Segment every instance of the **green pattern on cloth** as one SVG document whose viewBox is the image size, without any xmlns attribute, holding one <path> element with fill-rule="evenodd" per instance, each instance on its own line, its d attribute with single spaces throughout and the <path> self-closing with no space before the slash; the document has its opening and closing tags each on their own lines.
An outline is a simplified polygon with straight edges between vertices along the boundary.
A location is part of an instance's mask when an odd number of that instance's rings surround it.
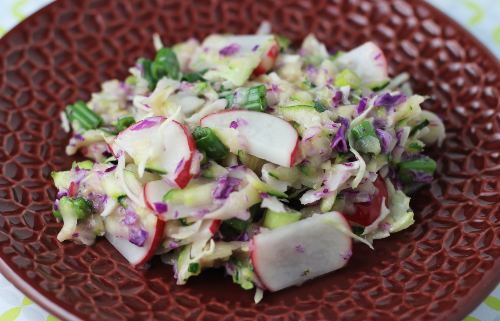
<svg viewBox="0 0 500 321">
<path fill-rule="evenodd" d="M 427 0 L 443 11 L 449 14 L 473 33 L 498 57 L 500 57 L 500 0 Z M 22 294 L 0 274 L 0 321 L 59 321 L 55 317 L 50 315 Z M 0 37 L 24 18 L 53 0 L 0 0 Z M 464 319 L 464 321 L 500 321 L 500 285 L 495 290 L 480 306 Z"/>
</svg>

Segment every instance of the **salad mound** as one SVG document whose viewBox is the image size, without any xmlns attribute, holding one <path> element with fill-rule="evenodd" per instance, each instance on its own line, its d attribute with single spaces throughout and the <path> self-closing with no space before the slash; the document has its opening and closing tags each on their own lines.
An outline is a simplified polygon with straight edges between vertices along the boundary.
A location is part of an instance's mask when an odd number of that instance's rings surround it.
<svg viewBox="0 0 500 321">
<path fill-rule="evenodd" d="M 106 81 L 88 102 L 79 101 L 67 107 L 61 115 L 63 126 L 72 136 L 66 149 L 68 156 L 80 152 L 89 160 L 74 163 L 70 170 L 51 173 L 58 192 L 52 214 L 64 224 L 56 238 L 91 245 L 102 235 L 134 266 L 144 265 L 155 255 L 161 255 L 162 261 L 173 266 L 178 285 L 208 268 L 221 266 L 243 290 L 256 289 L 256 301 L 262 299 L 262 290 L 277 291 L 343 267 L 352 256 L 352 242 L 362 242 L 371 247 L 375 239 L 385 238 L 412 225 L 415 219 L 408 194 L 432 181 L 437 163 L 423 153 L 427 144 L 441 144 L 444 138 L 444 125 L 436 115 L 420 108 L 425 97 L 412 93 L 406 73 L 389 78 L 385 55 L 375 43 L 368 42 L 349 51 L 332 54 L 312 35 L 307 36 L 298 50 L 289 48 L 287 39 L 278 35 L 260 33 L 255 35 L 211 35 L 201 43 L 194 39 L 167 48 L 155 36 L 156 56 L 151 58 L 140 58 L 126 79 Z"/>
</svg>

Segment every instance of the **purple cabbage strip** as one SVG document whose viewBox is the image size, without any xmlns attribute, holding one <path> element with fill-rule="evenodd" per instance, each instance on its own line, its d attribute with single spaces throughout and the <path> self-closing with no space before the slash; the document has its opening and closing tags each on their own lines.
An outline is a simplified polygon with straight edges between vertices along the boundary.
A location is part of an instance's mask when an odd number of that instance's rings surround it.
<svg viewBox="0 0 500 321">
<path fill-rule="evenodd" d="M 154 202 L 153 205 L 154 208 L 156 213 L 158 214 L 162 214 L 168 211 L 168 207 L 167 204 L 160 202 Z"/>
<path fill-rule="evenodd" d="M 365 110 L 367 106 L 368 99 L 365 97 L 363 97 L 359 102 L 357 106 L 357 113 L 358 115 L 362 114 Z"/>
<path fill-rule="evenodd" d="M 234 129 L 238 128 L 238 124 L 237 121 L 231 121 L 230 125 L 229 127 Z"/>
<path fill-rule="evenodd" d="M 349 126 L 349 122 L 346 118 L 340 117 L 339 116 L 339 121 L 341 125 L 336 134 L 330 146 L 340 152 L 344 152 L 344 153 L 348 151 L 348 146 L 346 138 L 346 133 Z"/>
<path fill-rule="evenodd" d="M 389 152 L 389 147 L 391 143 L 392 139 L 391 135 L 386 131 L 382 129 L 378 128 L 375 128 L 375 130 L 376 134 L 379 139 L 382 153 L 386 153 Z"/>
<path fill-rule="evenodd" d="M 378 96 L 374 103 L 375 106 L 381 106 L 385 107 L 387 110 L 394 110 L 397 106 L 406 101 L 407 97 L 406 96 L 402 94 L 398 94 L 392 95 L 390 93 L 386 93 L 381 96 Z"/>
<path fill-rule="evenodd" d="M 178 163 L 176 166 L 175 170 L 174 171 L 175 175 L 176 173 L 177 175 L 182 168 L 185 162 L 184 158 L 182 158 Z"/>
<path fill-rule="evenodd" d="M 386 176 L 390 179 L 396 190 L 402 190 L 402 184 L 399 178 L 395 169 L 391 166 L 389 166 L 388 175 Z"/>
<path fill-rule="evenodd" d="M 143 229 L 132 228 L 130 231 L 129 236 L 129 242 L 136 245 L 140 247 L 144 246 L 145 242 L 148 237 L 149 233 Z"/>
<path fill-rule="evenodd" d="M 412 170 L 410 170 L 414 178 L 414 180 L 415 182 L 428 184 L 432 182 L 433 180 L 433 175 L 427 172 L 418 171 Z"/>
<path fill-rule="evenodd" d="M 264 199 L 269 197 L 269 194 L 265 192 L 262 192 L 259 194 L 262 199 Z"/>
<path fill-rule="evenodd" d="M 240 179 L 228 176 L 222 176 L 217 180 L 217 184 L 212 193 L 213 198 L 218 200 L 222 200 L 227 198 L 231 192 L 235 191 L 238 186 L 239 186 L 241 181 Z"/>
<path fill-rule="evenodd" d="M 128 225 L 134 225 L 137 221 L 137 215 L 133 210 L 129 209 L 128 208 L 125 212 L 125 216 L 122 221 L 123 224 Z"/>
<path fill-rule="evenodd" d="M 231 44 L 219 50 L 219 54 L 222 56 L 230 56 L 235 54 L 240 50 L 240 46 L 238 44 L 234 43 Z"/>
<path fill-rule="evenodd" d="M 109 167 L 104 170 L 105 173 L 108 173 L 115 170 L 117 166 L 116 165 L 112 165 L 114 166 Z"/>
<path fill-rule="evenodd" d="M 130 130 L 135 131 L 141 130 L 145 129 L 150 128 L 158 124 L 162 119 L 162 117 L 150 117 L 152 118 L 147 118 L 129 127 Z"/>
<path fill-rule="evenodd" d="M 252 49 L 253 52 L 255 52 L 259 47 L 258 43 L 257 45 L 255 45 Z"/>
<path fill-rule="evenodd" d="M 337 107 L 342 103 L 343 99 L 343 95 L 341 91 L 336 91 L 335 95 L 332 98 L 332 103 L 333 107 Z"/>
</svg>

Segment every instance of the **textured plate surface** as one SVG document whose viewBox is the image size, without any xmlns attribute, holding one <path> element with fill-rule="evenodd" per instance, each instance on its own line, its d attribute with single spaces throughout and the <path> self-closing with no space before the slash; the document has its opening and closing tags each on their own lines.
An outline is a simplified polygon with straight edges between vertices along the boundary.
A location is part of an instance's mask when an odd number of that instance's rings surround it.
<svg viewBox="0 0 500 321">
<path fill-rule="evenodd" d="M 497 60 L 466 32 L 442 14 L 421 1 L 404 2 L 383 0 L 317 1 L 240 0 L 236 1 L 153 1 L 66 0 L 58 2 L 38 12 L 0 40 L 0 238 L 0 270 L 19 288 L 52 313 L 66 320 L 378 320 L 458 320 L 475 307 L 500 280 L 500 166 L 500 68 Z M 265 296 L 264 301 L 255 307 L 252 293 L 241 290 L 219 271 L 210 272 L 189 282 L 187 286 L 175 286 L 171 269 L 155 261 L 148 271 L 135 271 L 103 239 L 93 247 L 57 243 L 55 238 L 59 227 L 49 212 L 56 190 L 51 186 L 50 171 L 69 167 L 71 160 L 63 155 L 68 137 L 60 128 L 58 115 L 65 105 L 78 99 L 86 99 L 106 79 L 125 76 L 128 67 L 140 56 L 153 54 L 151 34 L 158 31 L 166 43 L 171 44 L 194 36 L 199 38 L 213 32 L 253 33 L 263 19 L 269 20 L 275 30 L 298 41 L 312 31 L 332 49 L 347 49 L 370 39 L 379 43 L 389 58 L 390 74 L 409 71 L 415 90 L 431 97 L 426 104 L 444 118 L 448 130 L 444 147 L 431 151 L 438 161 L 438 178 L 428 189 L 419 193 L 413 200 L 418 222 L 412 228 L 375 244 L 375 252 L 361 246 L 355 247 L 353 259 L 343 270 L 294 288 Z"/>
</svg>

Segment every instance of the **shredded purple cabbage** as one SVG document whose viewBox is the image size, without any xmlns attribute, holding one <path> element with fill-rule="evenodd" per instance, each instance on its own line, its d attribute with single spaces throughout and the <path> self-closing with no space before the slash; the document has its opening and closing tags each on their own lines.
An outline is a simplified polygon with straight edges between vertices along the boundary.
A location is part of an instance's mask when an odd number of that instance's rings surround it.
<svg viewBox="0 0 500 321">
<path fill-rule="evenodd" d="M 344 153 L 348 151 L 348 146 L 346 138 L 346 133 L 349 126 L 349 121 L 345 118 L 341 117 L 340 116 L 338 121 L 341 125 L 336 134 L 330 146 L 340 152 L 344 152 Z"/>
<path fill-rule="evenodd" d="M 149 117 L 151 118 L 147 118 L 129 127 L 130 130 L 135 131 L 141 130 L 145 129 L 150 128 L 158 124 L 162 119 L 162 117 Z"/>
<path fill-rule="evenodd" d="M 174 171 L 175 175 L 176 173 L 177 175 L 182 168 L 185 162 L 184 158 L 182 158 L 178 163 L 176 166 L 175 170 Z"/>
<path fill-rule="evenodd" d="M 160 202 L 154 202 L 153 205 L 154 209 L 157 214 L 162 214 L 168 211 L 168 207 L 167 204 Z"/>
<path fill-rule="evenodd" d="M 252 49 L 253 52 L 255 52 L 259 47 L 258 43 L 257 45 L 255 45 Z"/>
<path fill-rule="evenodd" d="M 358 115 L 362 114 L 365 110 L 367 106 L 368 99 L 365 97 L 363 97 L 359 102 L 357 106 L 357 113 Z"/>
<path fill-rule="evenodd" d="M 222 56 L 230 56 L 236 54 L 240 49 L 240 45 L 236 44 L 237 43 L 233 43 L 219 50 L 219 54 Z"/>
<path fill-rule="evenodd" d="M 390 179 L 396 190 L 401 190 L 402 188 L 402 183 L 399 178 L 397 174 L 397 171 L 391 166 L 390 165 L 387 176 Z"/>
<path fill-rule="evenodd" d="M 235 191 L 238 186 L 239 186 L 241 181 L 240 179 L 228 176 L 222 176 L 217 180 L 217 184 L 212 193 L 213 198 L 217 200 L 222 200 L 227 198 L 231 192 Z"/>
<path fill-rule="evenodd" d="M 136 245 L 140 247 L 144 246 L 145 242 L 148 237 L 149 233 L 143 229 L 132 228 L 130 231 L 129 236 L 129 242 Z"/>
<path fill-rule="evenodd" d="M 388 132 L 384 130 L 379 128 L 375 128 L 375 130 L 376 134 L 379 139 L 382 153 L 386 153 L 389 152 L 389 147 L 391 143 L 392 139 L 392 137 Z"/>
<path fill-rule="evenodd" d="M 392 95 L 390 93 L 386 93 L 381 96 L 378 96 L 374 103 L 375 106 L 381 106 L 385 107 L 387 110 L 394 110 L 397 106 L 406 101 L 407 97 L 406 96 L 402 94 L 398 94 Z"/>
<path fill-rule="evenodd" d="M 65 196 L 68 196 L 68 194 L 66 190 L 61 190 L 60 192 L 59 190 L 56 196 L 57 199 L 61 198 Z"/>
<path fill-rule="evenodd" d="M 116 165 L 112 165 L 114 166 L 109 167 L 104 170 L 104 172 L 108 173 L 113 171 L 115 170 L 117 166 Z"/>
<path fill-rule="evenodd" d="M 84 141 L 84 137 L 80 134 L 75 134 L 73 137 L 75 140 Z"/>
<path fill-rule="evenodd" d="M 200 209 L 193 213 L 193 216 L 199 219 L 201 219 L 207 214 L 210 212 L 208 209 Z"/>
<path fill-rule="evenodd" d="M 259 194 L 262 199 L 264 199 L 269 197 L 269 194 L 265 192 L 262 192 Z"/>
<path fill-rule="evenodd" d="M 231 121 L 230 125 L 229 127 L 234 129 L 238 128 L 238 123 L 235 121 Z"/>
<path fill-rule="evenodd" d="M 427 172 L 418 171 L 412 170 L 410 170 L 410 171 L 413 176 L 414 183 L 415 182 L 428 184 L 431 183 L 433 179 L 433 175 Z"/>
<path fill-rule="evenodd" d="M 134 225 L 137 221 L 137 215 L 133 210 L 129 209 L 128 208 L 125 212 L 125 215 L 122 221 L 123 224 L 128 225 Z"/>
<path fill-rule="evenodd" d="M 332 98 L 332 103 L 333 107 L 337 107 L 342 103 L 343 99 L 343 93 L 340 91 L 336 91 L 336 92 Z"/>
</svg>

